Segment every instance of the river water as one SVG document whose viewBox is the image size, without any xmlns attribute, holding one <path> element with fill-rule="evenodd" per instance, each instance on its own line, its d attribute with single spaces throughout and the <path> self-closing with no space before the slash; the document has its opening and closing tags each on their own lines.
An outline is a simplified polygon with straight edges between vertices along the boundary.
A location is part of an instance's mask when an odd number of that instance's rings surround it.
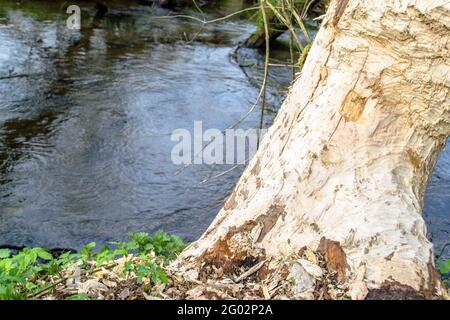
<svg viewBox="0 0 450 320">
<path fill-rule="evenodd" d="M 246 113 L 258 95 L 259 69 L 246 75 L 237 63 L 230 57 L 236 46 L 254 30 L 255 26 L 240 17 L 202 27 L 194 20 L 162 18 L 170 11 L 115 0 L 104 19 L 93 19 L 95 11 L 91 3 L 82 3 L 82 28 L 80 32 L 67 30 L 61 1 L 18 1 L 0 0 L 0 77 L 18 76 L 0 80 L 0 244 L 77 248 L 90 241 L 101 243 L 125 239 L 129 231 L 155 231 L 159 229 L 178 234 L 188 241 L 196 239 L 208 226 L 232 189 L 244 168 L 240 167 L 204 184 L 198 182 L 230 168 L 230 166 L 193 165 L 180 172 L 180 167 L 171 163 L 170 153 L 176 143 L 170 140 L 170 133 L 179 127 L 193 131 L 194 121 L 203 120 L 203 128 L 225 129 Z M 431 236 L 438 249 L 449 239 L 450 223 L 450 147 L 441 156 L 426 197 L 425 214 Z M 269 84 L 271 109 L 280 104 L 284 86 L 290 82 L 289 73 L 275 69 Z M 205 13 L 207 20 L 241 9 L 244 1 L 220 1 Z M 240 124 L 241 129 L 257 127 L 260 114 L 256 111 Z M 264 59 L 260 53 L 254 52 L 252 58 L 258 63 Z M 285 49 L 275 55 L 281 62 L 287 55 Z M 187 9 L 182 14 L 195 14 Z"/>
</svg>

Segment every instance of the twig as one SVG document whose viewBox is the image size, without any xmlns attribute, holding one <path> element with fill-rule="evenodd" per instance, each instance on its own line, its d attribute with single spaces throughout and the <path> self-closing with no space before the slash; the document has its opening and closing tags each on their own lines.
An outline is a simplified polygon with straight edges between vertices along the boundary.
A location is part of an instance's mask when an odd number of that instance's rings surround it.
<svg viewBox="0 0 450 320">
<path fill-rule="evenodd" d="M 265 109 L 266 97 L 266 89 L 268 74 L 268 69 L 270 54 L 270 47 L 269 30 L 267 18 L 264 5 L 265 0 L 260 0 L 260 5 L 263 19 L 265 36 L 265 55 L 264 74 L 262 86 L 262 99 L 261 114 L 260 119 L 259 132 L 261 132 L 263 127 L 263 122 Z M 257 142 L 257 149 L 259 149 L 260 136 L 258 133 Z"/>
<path fill-rule="evenodd" d="M 211 177 L 209 177 L 203 180 L 199 183 L 200 185 L 205 183 L 211 180 L 215 179 L 224 175 L 232 171 L 241 165 L 244 165 L 245 163 L 243 164 L 237 164 L 232 167 L 229 169 Z"/>
<path fill-rule="evenodd" d="M 323 20 L 326 16 L 326 14 L 322 14 L 324 15 L 321 15 L 317 17 L 313 18 L 313 21 L 319 21 Z"/>
<path fill-rule="evenodd" d="M 440 258 L 443 254 L 447 246 L 450 246 L 450 242 L 446 242 L 448 243 L 445 243 L 440 252 L 439 256 Z"/>
<path fill-rule="evenodd" d="M 299 16 L 294 7 L 292 7 L 292 12 L 294 16 L 297 21 L 297 23 L 300 27 L 302 31 L 302 32 L 309 43 L 311 43 L 312 42 L 308 32 L 305 26 L 301 17 Z"/>
<path fill-rule="evenodd" d="M 259 9 L 259 7 L 249 7 L 251 8 L 246 8 L 232 13 L 228 15 L 218 18 L 210 20 L 206 20 L 198 18 L 193 16 L 185 15 L 172 15 L 153 17 L 158 19 L 177 18 L 184 18 L 194 20 L 202 23 L 206 25 L 222 21 L 234 16 L 245 12 Z"/>
<path fill-rule="evenodd" d="M 295 65 L 294 58 L 293 41 L 293 36 L 291 32 L 289 34 L 289 44 L 290 58 L 292 66 L 292 80 L 295 80 L 295 68 L 294 63 Z M 293 6 L 293 1 L 295 0 L 289 0 L 290 2 L 290 6 L 294 7 Z M 290 19 L 292 20 L 292 18 Z M 290 22 L 292 23 L 292 21 Z"/>
<path fill-rule="evenodd" d="M 267 260 L 264 260 L 255 265 L 245 272 L 238 277 L 236 278 L 235 282 L 239 282 L 250 276 L 259 270 L 264 264 Z"/>
<path fill-rule="evenodd" d="M 293 36 L 296 41 L 297 45 L 300 50 L 303 50 L 303 46 L 297 34 L 293 25 L 287 20 L 283 16 L 277 9 L 277 8 L 270 3 L 271 2 L 266 2 L 266 3 L 270 8 L 278 19 L 287 27 Z"/>
<path fill-rule="evenodd" d="M 31 76 L 28 74 L 19 74 L 15 75 L 11 75 L 2 77 L 0 77 L 0 80 L 9 79 L 16 78 L 27 77 Z"/>
<path fill-rule="evenodd" d="M 309 2 L 305 5 L 304 6 L 301 14 L 301 18 L 304 19 L 305 19 L 309 10 L 311 6 L 315 4 L 318 0 L 313 0 Z"/>
<path fill-rule="evenodd" d="M 295 64 L 281 64 L 269 63 L 269 67 L 283 67 L 290 68 L 299 67 L 299 65 Z"/>
<path fill-rule="evenodd" d="M 204 13 L 201 9 L 197 3 L 197 1 L 195 0 L 193 0 L 193 2 L 196 8 L 200 13 L 203 17 L 205 21 L 204 14 Z"/>
</svg>

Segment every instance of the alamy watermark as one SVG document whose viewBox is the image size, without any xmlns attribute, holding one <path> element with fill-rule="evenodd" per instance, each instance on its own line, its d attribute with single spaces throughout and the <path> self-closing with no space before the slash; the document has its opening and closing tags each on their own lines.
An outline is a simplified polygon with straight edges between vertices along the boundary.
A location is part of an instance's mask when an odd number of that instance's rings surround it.
<svg viewBox="0 0 450 320">
<path fill-rule="evenodd" d="M 258 143 L 268 129 L 227 129 L 223 131 L 218 129 L 212 128 L 203 131 L 203 125 L 202 121 L 194 121 L 194 127 L 192 132 L 186 129 L 177 129 L 172 132 L 171 137 L 171 141 L 178 142 L 172 149 L 171 154 L 171 159 L 174 164 L 178 165 L 182 164 L 186 165 L 195 164 L 245 164 L 257 152 Z"/>
<path fill-rule="evenodd" d="M 81 26 L 81 10 L 79 6 L 75 5 L 71 5 L 67 7 L 66 12 L 66 13 L 71 14 L 67 19 L 66 21 L 66 25 L 68 29 L 73 30 L 80 30 Z"/>
</svg>

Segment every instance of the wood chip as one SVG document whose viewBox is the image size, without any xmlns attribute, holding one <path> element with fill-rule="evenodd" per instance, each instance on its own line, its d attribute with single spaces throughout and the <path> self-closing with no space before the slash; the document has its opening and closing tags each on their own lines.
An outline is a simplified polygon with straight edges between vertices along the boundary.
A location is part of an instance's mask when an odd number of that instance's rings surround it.
<svg viewBox="0 0 450 320">
<path fill-rule="evenodd" d="M 266 285 L 263 285 L 262 288 L 263 294 L 265 299 L 268 300 L 272 297 L 271 296 L 268 289 Z"/>
</svg>

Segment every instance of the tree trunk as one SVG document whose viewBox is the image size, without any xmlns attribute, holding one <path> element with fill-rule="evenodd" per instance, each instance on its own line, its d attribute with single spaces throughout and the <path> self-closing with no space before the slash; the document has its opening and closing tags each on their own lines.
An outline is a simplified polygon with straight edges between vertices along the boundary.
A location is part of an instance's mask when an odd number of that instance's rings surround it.
<svg viewBox="0 0 450 320">
<path fill-rule="evenodd" d="M 325 260 L 327 270 L 336 272 L 339 280 L 351 289 L 358 288 L 351 298 L 422 298 L 443 297 L 447 294 L 434 267 L 433 246 L 426 237 L 426 228 L 422 215 L 424 193 L 438 156 L 450 133 L 450 3 L 446 0 L 342 0 L 332 1 L 301 73 L 293 85 L 262 145 L 243 174 L 234 191 L 207 231 L 184 251 L 174 265 L 181 270 L 198 270 L 206 265 L 221 267 L 226 274 L 265 260 L 265 272 L 259 272 L 259 278 L 284 266 L 289 258 L 307 250 L 319 253 Z"/>
</svg>

